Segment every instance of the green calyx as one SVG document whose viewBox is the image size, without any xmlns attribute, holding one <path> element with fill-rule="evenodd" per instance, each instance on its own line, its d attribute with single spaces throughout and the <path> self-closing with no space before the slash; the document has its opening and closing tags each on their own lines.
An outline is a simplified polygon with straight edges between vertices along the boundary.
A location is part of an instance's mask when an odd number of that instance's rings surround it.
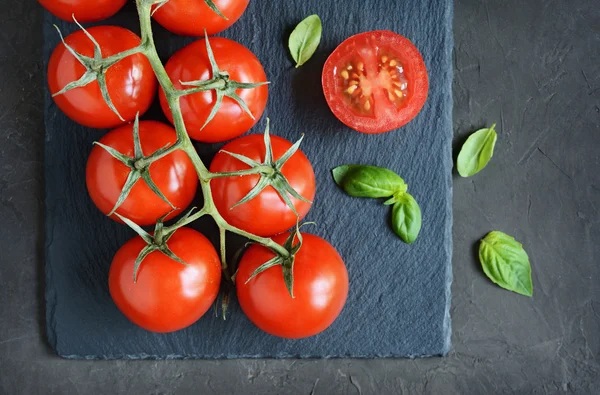
<svg viewBox="0 0 600 395">
<path fill-rule="evenodd" d="M 77 80 L 67 84 L 59 91 L 52 94 L 53 97 L 63 94 L 74 89 L 84 87 L 93 82 L 97 81 L 103 98 L 108 106 L 118 117 L 123 122 L 127 122 L 120 114 L 113 103 L 108 90 L 106 79 L 106 71 L 112 66 L 128 56 L 141 52 L 141 47 L 137 47 L 103 59 L 100 46 L 93 36 L 84 28 L 78 22 L 73 14 L 73 19 L 77 26 L 81 29 L 94 45 L 94 57 L 85 56 L 77 52 L 70 46 L 66 43 L 60 30 L 56 25 L 54 25 L 64 46 L 86 69 L 85 73 Z"/>
<path fill-rule="evenodd" d="M 119 218 L 139 235 L 147 244 L 138 255 L 134 264 L 133 282 L 137 282 L 137 276 L 140 267 L 145 258 L 152 253 L 157 251 L 163 254 L 177 262 L 186 266 L 189 265 L 171 251 L 167 244 L 168 241 L 178 229 L 184 226 L 192 220 L 204 215 L 204 212 L 200 211 L 196 215 L 192 216 L 194 209 L 193 207 L 188 213 L 181 218 L 178 222 L 171 226 L 167 227 L 164 226 L 164 220 L 168 217 L 169 213 L 157 220 L 153 234 L 148 233 L 134 222 L 116 213 L 115 214 Z"/>
<path fill-rule="evenodd" d="M 201 128 L 202 131 L 215 117 L 222 104 L 224 97 L 228 97 L 234 100 L 240 107 L 245 112 L 254 120 L 254 116 L 242 98 L 238 95 L 237 91 L 241 89 L 253 89 L 270 83 L 268 82 L 245 83 L 232 80 L 228 72 L 220 70 L 216 62 L 209 40 L 207 35 L 205 39 L 208 56 L 212 71 L 212 78 L 208 80 L 200 80 L 184 82 L 180 81 L 181 85 L 192 88 L 177 91 L 178 96 L 183 96 L 211 90 L 215 90 L 216 96 L 216 100 L 209 115 Z"/>
<path fill-rule="evenodd" d="M 267 125 L 264 133 L 265 157 L 262 163 L 257 162 L 245 156 L 238 154 L 222 150 L 222 152 L 231 156 L 250 166 L 249 170 L 225 173 L 215 173 L 211 174 L 211 178 L 257 174 L 261 176 L 256 185 L 249 191 L 247 195 L 229 209 L 234 208 L 251 200 L 260 194 L 266 187 L 270 186 L 274 188 L 289 208 L 298 216 L 296 209 L 291 199 L 293 197 L 309 204 L 313 202 L 303 197 L 292 187 L 283 173 L 282 169 L 285 164 L 298 150 L 304 137 L 304 135 L 278 159 L 274 159 L 270 135 L 270 121 L 267 117 Z"/>
<path fill-rule="evenodd" d="M 142 149 L 139 134 L 139 118 L 137 114 L 133 126 L 134 157 L 130 157 L 121 153 L 113 148 L 98 142 L 94 142 L 94 144 L 100 146 L 112 156 L 130 168 L 130 172 L 117 201 L 112 209 L 108 214 L 108 216 L 116 214 L 116 210 L 120 207 L 127 198 L 132 189 L 141 178 L 147 184 L 150 189 L 173 209 L 177 209 L 161 191 L 152 179 L 150 173 L 150 165 L 155 161 L 165 156 L 178 149 L 179 144 L 177 143 L 165 147 L 155 152 L 149 156 L 145 156 Z"/>
<path fill-rule="evenodd" d="M 212 0 L 204 0 L 207 6 L 219 16 L 224 19 L 227 20 L 229 20 L 219 9 L 216 5 Z"/>
<path fill-rule="evenodd" d="M 275 254 L 274 257 L 257 268 L 247 280 L 246 284 L 258 275 L 266 270 L 279 265 L 282 267 L 284 282 L 291 298 L 295 298 L 293 289 L 294 283 L 294 278 L 293 273 L 295 257 L 302 245 L 303 241 L 300 231 L 300 226 L 296 226 L 296 229 L 292 232 L 283 245 L 283 248 L 289 253 L 285 256 L 280 254 L 276 251 L 272 250 Z M 295 245 L 294 242 L 297 238 L 297 242 Z"/>
</svg>

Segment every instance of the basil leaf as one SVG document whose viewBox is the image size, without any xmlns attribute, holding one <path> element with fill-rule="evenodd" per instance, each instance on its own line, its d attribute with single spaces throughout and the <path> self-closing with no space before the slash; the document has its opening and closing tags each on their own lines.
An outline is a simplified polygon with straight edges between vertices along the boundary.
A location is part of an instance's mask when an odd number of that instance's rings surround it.
<svg viewBox="0 0 600 395">
<path fill-rule="evenodd" d="M 479 258 L 485 273 L 494 283 L 508 290 L 527 296 L 532 296 L 533 290 L 531 275 L 531 269 L 528 256 L 521 243 L 517 242 L 514 238 L 504 233 L 497 231 L 492 231 L 481 242 L 479 250 Z"/>
<path fill-rule="evenodd" d="M 290 36 L 288 46 L 297 68 L 307 62 L 315 52 L 321 40 L 322 28 L 322 24 L 320 18 L 316 15 L 311 15 L 298 24 Z"/>
<path fill-rule="evenodd" d="M 389 197 L 399 192 L 406 192 L 407 186 L 403 179 L 391 170 L 374 166 L 360 165 L 345 165 L 336 168 L 332 171 L 334 179 L 338 186 L 342 187 L 348 195 L 356 197 L 377 198 Z"/>
<path fill-rule="evenodd" d="M 467 140 L 461 149 L 457 161 L 457 170 L 462 177 L 469 177 L 474 175 L 486 167 L 493 155 L 494 149 L 497 139 L 497 134 L 495 130 L 496 123 L 492 127 L 485 129 L 481 129 L 473 133 Z"/>
<path fill-rule="evenodd" d="M 402 240 L 408 244 L 412 244 L 417 238 L 421 228 L 422 220 L 420 207 L 414 198 L 408 193 L 398 194 L 392 210 L 392 226 L 394 231 Z"/>
</svg>

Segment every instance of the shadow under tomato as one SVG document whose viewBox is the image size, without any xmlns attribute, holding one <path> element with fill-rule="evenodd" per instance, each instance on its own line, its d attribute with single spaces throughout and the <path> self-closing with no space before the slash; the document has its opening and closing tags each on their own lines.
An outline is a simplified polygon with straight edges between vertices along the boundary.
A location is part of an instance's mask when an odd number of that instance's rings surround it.
<svg viewBox="0 0 600 395">
<path fill-rule="evenodd" d="M 324 64 L 333 48 L 319 48 L 311 58 L 303 65 L 297 68 L 292 65 L 292 92 L 294 96 L 294 111 L 304 122 L 303 127 L 307 129 L 316 130 L 326 129 L 339 123 L 329 108 L 324 96 L 321 81 L 322 72 Z M 292 59 L 292 64 L 295 64 Z"/>
</svg>

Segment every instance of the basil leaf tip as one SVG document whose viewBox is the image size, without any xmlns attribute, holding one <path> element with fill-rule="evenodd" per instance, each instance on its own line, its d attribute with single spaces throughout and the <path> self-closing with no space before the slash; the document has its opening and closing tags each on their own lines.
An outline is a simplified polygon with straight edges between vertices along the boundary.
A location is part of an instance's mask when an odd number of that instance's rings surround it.
<svg viewBox="0 0 600 395">
<path fill-rule="evenodd" d="M 476 174 L 486 167 L 493 155 L 495 146 L 497 139 L 497 134 L 495 130 L 496 123 L 489 128 L 481 129 L 473 133 L 467 140 L 462 147 L 457 159 L 457 169 L 459 174 L 463 177 L 470 177 Z"/>
<path fill-rule="evenodd" d="M 296 63 L 296 68 L 300 67 L 310 59 L 315 52 L 320 42 L 322 33 L 322 23 L 318 15 L 310 15 L 297 25 L 291 34 L 289 38 L 288 46 L 293 59 Z"/>
<path fill-rule="evenodd" d="M 501 287 L 519 294 L 532 297 L 533 293 L 533 288 L 531 274 L 531 268 L 528 256 L 522 245 L 511 236 L 499 231 L 492 231 L 482 240 L 479 249 L 479 258 L 484 272 L 490 280 Z"/>
</svg>

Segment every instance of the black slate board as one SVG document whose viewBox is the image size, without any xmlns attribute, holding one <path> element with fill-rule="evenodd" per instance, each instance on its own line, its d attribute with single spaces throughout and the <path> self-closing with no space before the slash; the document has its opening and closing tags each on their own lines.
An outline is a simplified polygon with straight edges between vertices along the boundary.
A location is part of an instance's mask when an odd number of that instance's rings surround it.
<svg viewBox="0 0 600 395">
<path fill-rule="evenodd" d="M 447 354 L 450 347 L 451 222 L 451 175 L 452 99 L 451 94 L 452 0 L 363 1 L 325 2 L 319 0 L 253 1 L 240 21 L 221 35 L 242 42 L 262 60 L 272 85 L 266 115 L 272 119 L 272 133 L 294 140 L 303 132 L 307 133 L 303 148 L 315 168 L 318 185 L 317 197 L 307 220 L 318 221 L 318 227 L 310 230 L 329 240 L 344 257 L 352 284 L 347 304 L 337 321 L 323 334 L 304 340 L 283 340 L 263 333 L 247 320 L 234 299 L 227 322 L 208 314 L 188 329 L 171 334 L 154 334 L 135 327 L 117 310 L 108 293 L 107 276 L 111 260 L 119 246 L 134 235 L 130 230 L 103 217 L 86 195 L 84 167 L 93 141 L 99 139 L 105 131 L 87 129 L 73 123 L 58 110 L 46 91 L 46 148 L 45 152 L 46 186 L 46 310 L 49 342 L 61 357 L 95 359 L 289 357 L 417 357 Z M 430 94 L 424 109 L 414 121 L 399 131 L 370 137 L 350 130 L 332 116 L 321 93 L 320 72 L 324 61 L 336 45 L 352 34 L 375 29 L 390 29 L 409 37 L 422 52 L 430 74 Z M 409 246 L 398 240 L 388 227 L 389 213 L 379 202 L 349 198 L 336 188 L 330 176 L 330 169 L 343 163 L 368 163 L 392 168 L 404 177 L 423 211 L 423 229 L 417 242 Z M 319 13 L 324 23 L 324 37 L 316 55 L 303 67 L 295 70 L 287 51 L 287 37 L 297 22 L 311 13 Z M 56 23 L 66 35 L 76 28 L 46 13 L 44 54 L 45 62 L 59 40 L 51 24 Z M 194 39 L 174 37 L 156 25 L 158 48 L 164 58 Z M 121 13 L 104 24 L 119 24 L 139 33 L 134 7 L 130 3 Z M 206 220 L 194 225 L 216 242 L 214 227 Z M 208 162 L 219 145 L 199 145 L 201 156 Z M 165 120 L 156 105 L 144 118 Z M 263 119 L 251 133 L 261 133 L 265 123 Z"/>
</svg>

